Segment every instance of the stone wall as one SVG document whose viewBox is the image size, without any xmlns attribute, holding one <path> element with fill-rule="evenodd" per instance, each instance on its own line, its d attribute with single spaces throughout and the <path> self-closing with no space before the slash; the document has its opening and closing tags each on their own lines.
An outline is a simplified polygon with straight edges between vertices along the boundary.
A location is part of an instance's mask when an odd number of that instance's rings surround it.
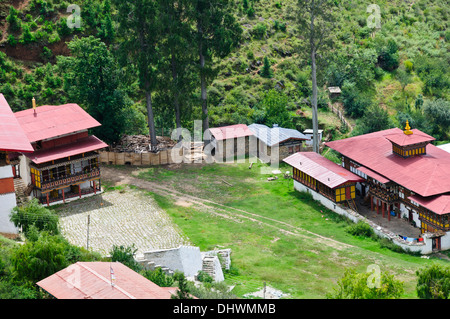
<svg viewBox="0 0 450 319">
<path fill-rule="evenodd" d="M 327 198 L 294 180 L 294 187 L 297 191 L 310 193 L 315 201 L 319 201 L 322 205 L 339 214 L 348 218 L 356 223 L 361 220 L 369 224 L 377 235 L 381 237 L 390 239 L 394 244 L 399 246 L 405 250 L 408 250 L 414 252 L 419 252 L 422 254 L 428 254 L 432 253 L 432 239 L 425 235 L 423 237 L 425 241 L 418 243 L 405 241 L 400 239 L 398 235 L 388 230 L 383 228 L 369 220 L 363 216 L 352 210 L 335 203 Z M 448 236 L 444 242 L 448 243 Z M 446 249 L 443 245 L 442 245 L 442 249 Z"/>
</svg>

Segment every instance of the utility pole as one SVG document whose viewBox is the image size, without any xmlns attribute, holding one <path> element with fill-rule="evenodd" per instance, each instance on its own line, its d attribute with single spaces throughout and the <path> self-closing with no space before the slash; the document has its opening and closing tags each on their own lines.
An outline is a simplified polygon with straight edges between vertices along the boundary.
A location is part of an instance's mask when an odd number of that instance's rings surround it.
<svg viewBox="0 0 450 319">
<path fill-rule="evenodd" d="M 89 234 L 90 218 L 90 214 L 88 215 L 87 224 L 87 243 L 86 247 L 88 251 L 89 249 Z"/>
</svg>

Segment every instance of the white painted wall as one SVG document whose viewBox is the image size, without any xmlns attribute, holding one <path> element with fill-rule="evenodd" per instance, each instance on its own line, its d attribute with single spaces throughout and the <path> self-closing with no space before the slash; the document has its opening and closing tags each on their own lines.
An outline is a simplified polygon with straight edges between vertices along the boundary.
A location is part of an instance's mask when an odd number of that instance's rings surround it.
<svg viewBox="0 0 450 319">
<path fill-rule="evenodd" d="M 4 166 L 0 166 L 0 179 L 6 178 L 10 178 L 13 177 L 12 166 L 10 165 L 6 165 Z"/>
<path fill-rule="evenodd" d="M 425 236 L 423 236 L 424 240 L 423 243 L 411 243 L 399 239 L 398 235 L 381 228 L 381 227 L 354 211 L 340 206 L 318 193 L 312 190 L 300 183 L 294 180 L 294 188 L 301 192 L 307 192 L 312 195 L 313 199 L 317 200 L 323 205 L 333 211 L 350 219 L 355 223 L 361 220 L 366 222 L 371 225 L 377 235 L 385 238 L 392 239 L 392 242 L 406 250 L 407 249 L 414 252 L 420 252 L 423 254 L 428 254 L 432 253 L 432 239 Z M 450 248 L 450 235 L 448 232 L 441 240 L 441 246 L 442 250 Z"/>
<path fill-rule="evenodd" d="M 30 167 L 29 162 L 30 164 L 30 159 L 23 155 L 21 155 L 20 158 L 20 166 L 19 164 L 20 175 L 25 185 L 28 186 L 31 182 Z"/>
<path fill-rule="evenodd" d="M 144 252 L 144 258 L 146 262 L 153 262 L 157 265 L 163 266 L 168 268 L 174 271 L 178 270 L 184 273 L 188 277 L 194 277 L 198 271 L 202 270 L 202 258 L 200 250 L 198 247 L 188 246 L 179 246 L 181 247 L 170 249 L 165 249 L 161 250 L 151 251 Z"/>
<path fill-rule="evenodd" d="M 4 194 L 0 195 L 0 233 L 13 234 L 18 234 L 18 230 L 10 220 L 10 214 L 13 208 L 16 207 L 16 198 L 15 193 L 10 193 L 8 194 Z"/>
</svg>

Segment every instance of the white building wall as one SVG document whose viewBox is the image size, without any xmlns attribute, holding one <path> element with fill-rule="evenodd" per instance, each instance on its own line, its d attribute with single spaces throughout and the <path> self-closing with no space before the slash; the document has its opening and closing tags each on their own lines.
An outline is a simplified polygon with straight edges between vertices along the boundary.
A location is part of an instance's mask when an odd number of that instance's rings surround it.
<svg viewBox="0 0 450 319">
<path fill-rule="evenodd" d="M 21 155 L 20 158 L 19 171 L 20 169 L 20 175 L 25 185 L 29 185 L 31 182 L 30 167 L 29 162 L 30 164 L 30 159 L 27 157 L 23 155 Z"/>
<path fill-rule="evenodd" d="M 4 194 L 0 195 L 0 233 L 11 234 L 18 234 L 18 230 L 10 220 L 10 214 L 13 208 L 16 207 L 16 198 L 15 193 Z"/>
<path fill-rule="evenodd" d="M 354 211 L 343 207 L 337 204 L 325 197 L 294 180 L 294 188 L 301 192 L 306 192 L 312 195 L 313 199 L 319 201 L 323 205 L 333 211 L 348 218 L 356 223 L 361 220 L 371 225 L 374 231 L 378 236 L 391 239 L 393 243 L 401 247 L 406 250 L 409 250 L 413 252 L 419 252 L 423 254 L 428 254 L 432 253 L 432 239 L 427 237 L 426 235 L 423 236 L 424 240 L 423 243 L 412 243 L 401 240 L 398 239 L 398 235 L 390 232 L 376 224 Z M 450 236 L 448 232 L 441 240 L 441 246 L 442 250 L 447 249 L 446 247 L 450 246 Z M 444 240 L 446 246 L 444 246 Z"/>
<path fill-rule="evenodd" d="M 9 193 L 5 194 L 0 194 L 0 233 L 11 234 L 17 234 L 18 230 L 10 220 L 10 214 L 13 208 L 17 206 L 15 193 Z M 0 166 L 0 179 L 9 178 L 13 178 L 12 166 L 10 165 Z"/>
<path fill-rule="evenodd" d="M 447 231 L 446 235 L 442 236 L 441 239 L 441 250 L 446 250 L 450 249 L 450 233 L 448 232 Z"/>
</svg>

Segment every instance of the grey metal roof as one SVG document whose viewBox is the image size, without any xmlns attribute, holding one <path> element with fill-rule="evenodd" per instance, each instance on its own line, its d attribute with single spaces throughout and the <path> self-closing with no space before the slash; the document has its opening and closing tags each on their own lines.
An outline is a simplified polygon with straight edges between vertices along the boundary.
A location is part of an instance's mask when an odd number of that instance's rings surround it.
<svg viewBox="0 0 450 319">
<path fill-rule="evenodd" d="M 300 132 L 294 129 L 289 129 L 280 127 L 276 127 L 270 128 L 268 126 L 261 124 L 255 124 L 255 123 L 248 126 L 255 136 L 269 146 L 273 146 L 289 139 L 297 139 L 308 140 L 310 139 Z"/>
</svg>

